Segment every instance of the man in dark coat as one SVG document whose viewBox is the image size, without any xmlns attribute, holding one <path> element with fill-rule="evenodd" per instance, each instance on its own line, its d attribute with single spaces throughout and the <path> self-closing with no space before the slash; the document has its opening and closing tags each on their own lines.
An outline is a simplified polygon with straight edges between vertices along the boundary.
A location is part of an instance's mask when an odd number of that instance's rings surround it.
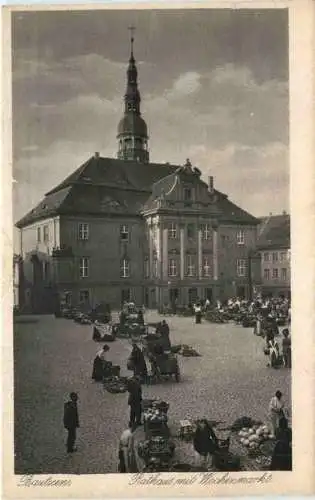
<svg viewBox="0 0 315 500">
<path fill-rule="evenodd" d="M 79 422 L 78 411 L 77 405 L 78 397 L 77 393 L 72 392 L 70 395 L 70 400 L 64 404 L 64 428 L 68 431 L 67 446 L 67 452 L 70 453 L 76 451 L 76 448 L 74 447 L 76 438 L 76 430 L 79 426 Z"/>
<path fill-rule="evenodd" d="M 134 376 L 140 376 L 145 381 L 148 375 L 147 368 L 145 360 L 143 353 L 136 343 L 134 342 L 133 341 L 133 346 L 131 354 L 129 358 L 133 366 L 134 374 Z"/>
<path fill-rule="evenodd" d="M 142 403 L 142 390 L 141 385 L 137 377 L 135 377 L 129 382 L 128 387 L 129 396 L 128 399 L 128 404 L 130 407 L 130 415 L 129 426 L 132 427 L 136 425 L 141 425 Z"/>
<path fill-rule="evenodd" d="M 163 346 L 165 350 L 170 350 L 171 348 L 170 338 L 169 336 L 170 332 L 169 327 L 166 321 L 164 319 L 160 325 L 159 332 L 163 341 Z"/>
</svg>

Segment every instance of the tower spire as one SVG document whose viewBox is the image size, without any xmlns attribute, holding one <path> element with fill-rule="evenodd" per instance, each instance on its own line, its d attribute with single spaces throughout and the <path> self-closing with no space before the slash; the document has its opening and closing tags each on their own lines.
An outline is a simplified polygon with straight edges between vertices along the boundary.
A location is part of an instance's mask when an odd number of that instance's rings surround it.
<svg viewBox="0 0 315 500">
<path fill-rule="evenodd" d="M 136 28 L 133 26 L 129 26 L 128 29 L 130 32 L 130 40 L 131 52 L 130 59 L 134 59 L 133 51 L 134 39 L 134 33 Z"/>
<path fill-rule="evenodd" d="M 127 83 L 126 92 L 124 98 L 125 105 L 124 116 L 119 124 L 117 137 L 119 142 L 118 149 L 118 158 L 128 160 L 140 161 L 145 163 L 149 161 L 149 154 L 147 144 L 148 139 L 146 123 L 141 116 L 140 107 L 141 99 L 137 80 L 138 76 L 135 58 L 134 57 L 134 35 L 135 27 L 131 26 L 127 28 L 130 32 L 130 55 L 127 73 Z"/>
</svg>

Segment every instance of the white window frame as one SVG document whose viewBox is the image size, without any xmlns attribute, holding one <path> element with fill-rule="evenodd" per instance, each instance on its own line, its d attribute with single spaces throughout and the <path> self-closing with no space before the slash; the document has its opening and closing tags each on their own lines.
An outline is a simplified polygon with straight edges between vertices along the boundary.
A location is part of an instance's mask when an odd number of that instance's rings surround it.
<svg viewBox="0 0 315 500">
<path fill-rule="evenodd" d="M 238 246 L 239 245 L 245 245 L 245 233 L 244 229 L 238 229 L 236 237 Z"/>
<path fill-rule="evenodd" d="M 267 269 L 264 269 L 263 279 L 267 281 L 271 280 L 270 279 L 270 269 L 266 268 Z"/>
<path fill-rule="evenodd" d="M 123 278 L 129 278 L 130 276 L 130 261 L 127 259 L 123 259 L 121 260 L 120 269 L 120 276 Z"/>
<path fill-rule="evenodd" d="M 288 269 L 286 268 L 281 268 L 281 281 L 287 281 L 288 279 Z"/>
<path fill-rule="evenodd" d="M 274 280 L 278 280 L 279 278 L 279 272 L 278 268 L 273 268 L 272 271 L 272 279 Z"/>
<path fill-rule="evenodd" d="M 278 252 L 272 252 L 272 262 L 277 262 L 279 261 L 279 257 Z"/>
<path fill-rule="evenodd" d="M 43 226 L 43 241 L 44 243 L 48 243 L 49 241 L 49 227 L 47 224 Z"/>
<path fill-rule="evenodd" d="M 203 229 L 202 234 L 203 240 L 207 241 L 210 240 L 211 233 L 210 224 L 207 224 L 207 223 L 203 225 Z"/>
<path fill-rule="evenodd" d="M 176 239 L 177 237 L 177 224 L 173 222 L 170 222 L 168 228 L 168 235 L 169 239 Z"/>
<path fill-rule="evenodd" d="M 79 264 L 79 268 L 80 278 L 84 279 L 89 277 L 89 263 L 90 265 L 89 258 L 87 257 L 81 257 L 80 260 Z"/>
<path fill-rule="evenodd" d="M 263 258 L 264 262 L 270 262 L 270 253 L 268 252 L 264 252 L 263 254 Z"/>
<path fill-rule="evenodd" d="M 90 290 L 86 289 L 82 289 L 84 290 L 79 290 L 79 303 L 82 304 L 89 304 L 90 302 Z M 87 299 L 82 300 L 81 294 L 87 294 Z"/>
<path fill-rule="evenodd" d="M 79 223 L 78 226 L 78 239 L 82 241 L 85 241 L 89 239 L 89 224 L 87 223 Z"/>
<path fill-rule="evenodd" d="M 192 277 L 195 276 L 196 272 L 196 268 L 194 256 L 192 255 L 187 255 L 186 258 L 186 269 L 187 275 L 188 277 Z"/>
<path fill-rule="evenodd" d="M 170 258 L 168 262 L 168 274 L 170 277 L 174 277 L 177 276 L 177 263 L 175 259 L 174 258 Z"/>
<path fill-rule="evenodd" d="M 120 240 L 123 241 L 129 241 L 130 234 L 129 232 L 129 228 L 127 224 L 122 224 L 120 228 Z"/>
<path fill-rule="evenodd" d="M 41 235 L 42 231 L 41 230 L 41 226 L 37 227 L 37 243 L 41 243 L 41 238 L 42 240 Z"/>
<path fill-rule="evenodd" d="M 144 260 L 144 278 L 149 278 L 150 276 L 150 266 L 149 257 L 145 257 Z"/>
<path fill-rule="evenodd" d="M 245 277 L 246 275 L 246 260 L 244 259 L 237 259 L 236 267 L 237 275 L 237 276 L 241 277 Z"/>
<path fill-rule="evenodd" d="M 283 251 L 281 251 L 280 254 L 280 260 L 281 262 L 285 262 L 287 259 L 287 252 Z"/>
<path fill-rule="evenodd" d="M 210 277 L 211 273 L 211 267 L 209 262 L 210 260 L 208 256 L 203 256 L 203 275 L 206 277 Z"/>
</svg>

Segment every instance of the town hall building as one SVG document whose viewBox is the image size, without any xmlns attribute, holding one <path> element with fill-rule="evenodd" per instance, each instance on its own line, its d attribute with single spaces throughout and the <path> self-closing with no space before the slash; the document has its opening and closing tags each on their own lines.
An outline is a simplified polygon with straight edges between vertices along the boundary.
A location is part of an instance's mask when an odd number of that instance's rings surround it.
<svg viewBox="0 0 315 500">
<path fill-rule="evenodd" d="M 65 300 L 69 305 L 89 307 L 101 302 L 109 303 L 114 309 L 127 299 L 154 309 L 175 301 L 184 306 L 195 300 L 208 298 L 212 301 L 237 295 L 247 297 L 251 295 L 253 274 L 250 257 L 256 245 L 257 227 L 260 221 L 230 201 L 227 195 L 215 189 L 213 176 L 204 183 L 200 171 L 187 160 L 181 165 L 161 164 L 150 162 L 148 132 L 146 123 L 141 115 L 137 69 L 133 51 L 133 37 L 127 75 L 127 86 L 124 98 L 124 114 L 118 125 L 117 140 L 117 159 L 101 157 L 97 152 L 61 183 L 49 191 L 41 202 L 15 225 L 20 229 L 20 251 L 23 271 L 20 278 L 24 307 L 36 312 L 50 312 L 55 306 L 56 301 Z"/>
</svg>

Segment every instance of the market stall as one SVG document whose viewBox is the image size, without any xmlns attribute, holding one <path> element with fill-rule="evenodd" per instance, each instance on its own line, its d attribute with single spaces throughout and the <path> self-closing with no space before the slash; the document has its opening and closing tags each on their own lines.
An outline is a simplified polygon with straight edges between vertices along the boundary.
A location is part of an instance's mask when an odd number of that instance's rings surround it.
<svg viewBox="0 0 315 500">
<path fill-rule="evenodd" d="M 134 445 L 137 467 L 139 472 L 157 471 L 203 471 L 201 467 L 196 465 L 195 453 L 192 440 L 196 423 L 187 419 L 179 422 L 171 422 L 168 416 L 168 405 L 164 403 L 151 401 L 144 413 L 145 425 L 136 429 L 134 437 Z M 255 424 L 251 427 L 244 427 L 237 431 L 222 424 L 211 423 L 219 442 L 219 449 L 214 458 L 212 471 L 267 470 L 270 465 L 274 444 L 266 430 L 266 426 Z M 161 410 L 161 404 L 166 408 Z"/>
</svg>

